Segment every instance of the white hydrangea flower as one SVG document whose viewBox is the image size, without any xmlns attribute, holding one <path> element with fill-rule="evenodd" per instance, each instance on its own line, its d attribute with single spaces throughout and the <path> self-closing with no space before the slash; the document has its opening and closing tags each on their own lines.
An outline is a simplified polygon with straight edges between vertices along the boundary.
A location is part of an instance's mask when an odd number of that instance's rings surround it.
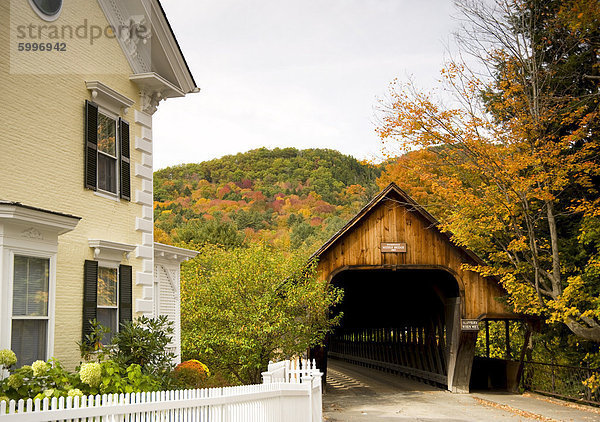
<svg viewBox="0 0 600 422">
<path fill-rule="evenodd" d="M 11 388 L 16 389 L 20 388 L 23 384 L 23 379 L 18 376 L 14 374 L 13 374 L 8 377 L 7 381 L 7 385 Z"/>
<path fill-rule="evenodd" d="M 48 371 L 49 367 L 49 366 L 45 361 L 41 360 L 36 360 L 38 361 L 33 362 L 31 366 L 33 371 L 33 376 L 38 376 L 42 375 Z"/>
<path fill-rule="evenodd" d="M 9 349 L 2 349 L 4 350 L 0 350 L 0 365 L 2 365 L 6 368 L 17 363 L 17 358 L 14 352 Z"/>
<path fill-rule="evenodd" d="M 70 389 L 67 394 L 68 394 L 69 397 L 81 397 L 84 395 L 82 391 L 80 389 L 76 388 L 74 389 Z"/>
<path fill-rule="evenodd" d="M 101 379 L 101 367 L 100 363 L 96 362 L 92 362 L 90 363 L 86 363 L 82 364 L 79 372 L 80 378 L 83 383 L 87 384 L 92 387 L 96 386 L 100 383 Z"/>
</svg>

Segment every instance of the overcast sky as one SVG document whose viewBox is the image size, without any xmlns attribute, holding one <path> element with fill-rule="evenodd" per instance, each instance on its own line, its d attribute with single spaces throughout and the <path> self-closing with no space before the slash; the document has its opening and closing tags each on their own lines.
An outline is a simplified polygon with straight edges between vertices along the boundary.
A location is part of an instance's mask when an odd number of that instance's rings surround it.
<svg viewBox="0 0 600 422">
<path fill-rule="evenodd" d="M 374 131 L 374 109 L 377 99 L 385 94 L 390 81 L 396 77 L 404 79 L 411 75 L 419 86 L 426 88 L 434 85 L 445 57 L 446 47 L 457 24 L 451 17 L 453 10 L 452 0 L 195 0 L 163 0 L 162 4 L 201 92 L 161 102 L 154 119 L 155 169 L 182 163 L 198 162 L 260 147 L 332 148 L 361 159 L 378 157 L 381 145 Z"/>
</svg>

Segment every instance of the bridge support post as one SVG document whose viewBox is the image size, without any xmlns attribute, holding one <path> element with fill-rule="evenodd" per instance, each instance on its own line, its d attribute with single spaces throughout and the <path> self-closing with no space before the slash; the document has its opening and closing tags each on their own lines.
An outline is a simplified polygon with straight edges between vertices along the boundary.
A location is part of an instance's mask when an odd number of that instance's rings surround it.
<svg viewBox="0 0 600 422">
<path fill-rule="evenodd" d="M 460 325 L 461 314 L 460 309 L 461 308 L 460 297 L 450 298 L 446 301 L 445 309 L 447 329 L 447 346 L 448 390 L 454 393 L 468 393 L 477 336 L 477 332 L 462 332 Z"/>
</svg>

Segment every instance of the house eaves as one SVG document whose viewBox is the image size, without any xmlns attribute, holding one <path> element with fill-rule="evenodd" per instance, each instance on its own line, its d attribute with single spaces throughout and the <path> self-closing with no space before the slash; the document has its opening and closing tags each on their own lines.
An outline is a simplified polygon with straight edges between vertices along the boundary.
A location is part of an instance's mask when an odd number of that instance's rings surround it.
<svg viewBox="0 0 600 422">
<path fill-rule="evenodd" d="M 146 90 L 150 94 L 149 88 L 159 86 L 160 90 L 151 93 L 158 92 L 161 99 L 184 96 L 185 94 L 200 92 L 198 88 L 170 24 L 159 0 L 97 0 L 109 23 L 115 30 L 116 38 L 130 65 L 132 70 L 131 80 L 139 85 L 142 91 Z"/>
</svg>

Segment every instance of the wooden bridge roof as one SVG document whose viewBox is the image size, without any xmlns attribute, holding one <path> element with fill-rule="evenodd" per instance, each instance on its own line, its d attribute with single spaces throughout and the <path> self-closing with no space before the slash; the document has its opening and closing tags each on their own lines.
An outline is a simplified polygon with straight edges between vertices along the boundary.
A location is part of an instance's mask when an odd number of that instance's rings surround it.
<svg viewBox="0 0 600 422">
<path fill-rule="evenodd" d="M 337 232 L 318 249 L 311 257 L 311 259 L 318 258 L 326 251 L 340 238 L 366 216 L 376 205 L 389 198 L 390 192 L 395 192 L 401 199 L 401 205 L 412 207 L 411 209 L 419 214 L 424 218 L 455 246 L 459 248 L 463 251 L 479 265 L 487 265 L 481 258 L 468 248 L 457 245 L 451 240 L 452 233 L 447 232 L 443 232 L 437 228 L 440 224 L 438 220 L 426 210 L 423 206 L 419 204 L 395 183 L 391 182 L 388 186 L 381 191 L 374 197 L 352 218 Z"/>
<path fill-rule="evenodd" d="M 439 229 L 439 222 L 425 209 L 394 183 L 390 183 L 367 204 L 343 227 L 326 242 L 311 256 L 311 260 L 318 260 L 317 269 L 320 278 L 330 280 L 337 272 L 349 269 L 385 269 L 436 268 L 446 270 L 456 277 L 464 304 L 462 318 L 519 318 L 507 309 L 496 299 L 507 294 L 496 278 L 482 276 L 475 272 L 463 269 L 463 264 L 478 265 L 486 265 L 484 261 L 468 248 L 457 245 L 451 240 L 451 233 L 443 232 Z M 385 253 L 381 249 L 381 242 L 408 242 L 406 253 Z M 382 206 L 391 202 L 398 206 Z"/>
</svg>

